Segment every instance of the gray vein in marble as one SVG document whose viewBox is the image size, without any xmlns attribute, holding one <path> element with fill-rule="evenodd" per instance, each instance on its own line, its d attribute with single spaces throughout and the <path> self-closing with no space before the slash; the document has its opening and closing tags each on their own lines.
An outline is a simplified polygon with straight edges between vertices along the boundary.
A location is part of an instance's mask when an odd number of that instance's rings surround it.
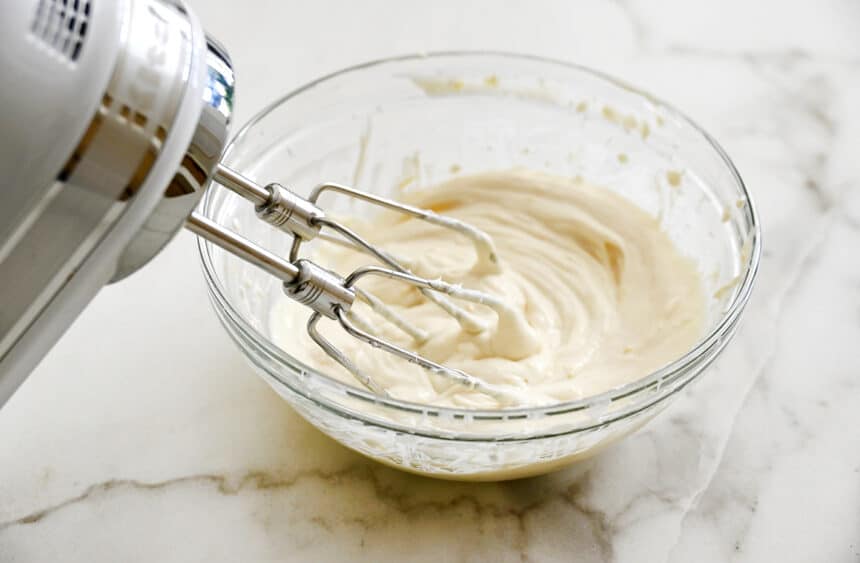
<svg viewBox="0 0 860 563">
<path fill-rule="evenodd" d="M 733 59 L 740 59 L 777 65 L 787 67 L 801 62 L 812 61 L 860 68 L 860 57 L 854 56 L 837 56 L 825 54 L 811 53 L 802 49 L 726 51 L 679 44 L 669 44 L 661 51 L 668 55 L 688 56 L 718 60 Z"/>
<path fill-rule="evenodd" d="M 784 111 L 794 110 L 800 115 L 808 117 L 811 126 L 818 131 L 824 146 L 819 145 L 811 151 L 804 147 L 798 147 L 788 134 L 779 136 L 794 156 L 795 165 L 805 177 L 803 187 L 811 193 L 820 211 L 827 211 L 834 206 L 834 197 L 823 188 L 822 183 L 827 181 L 826 172 L 830 163 L 829 148 L 836 139 L 838 131 L 836 118 L 830 115 L 825 109 L 833 103 L 833 84 L 823 76 L 801 76 L 802 80 L 799 85 L 796 74 L 774 76 L 773 66 L 758 60 L 751 60 L 750 65 L 755 73 L 769 85 L 778 91 L 787 101 Z"/>
<path fill-rule="evenodd" d="M 678 526 L 678 535 L 674 543 L 669 549 L 666 561 L 672 561 L 674 553 L 682 536 L 685 522 L 691 513 L 698 508 L 701 500 L 712 487 L 726 456 L 730 438 L 735 432 L 739 413 L 747 403 L 758 382 L 767 372 L 776 357 L 778 340 L 775 331 L 770 332 L 774 335 L 769 340 L 767 349 L 742 393 L 742 398 L 725 435 L 725 439 L 721 444 L 719 453 L 709 473 L 703 480 L 701 485 L 684 508 L 680 516 Z M 829 230 L 837 214 L 832 211 L 819 218 L 819 226 L 812 231 L 819 235 L 810 239 L 795 263 L 784 275 L 785 282 L 777 294 L 770 301 L 771 320 L 768 324 L 772 327 L 777 327 L 784 310 L 784 304 L 794 290 L 802 281 L 811 264 L 817 257 L 817 251 L 826 243 Z"/>
<path fill-rule="evenodd" d="M 860 68 L 860 56 L 850 55 L 839 55 L 812 53 L 804 49 L 798 48 L 789 48 L 777 50 L 740 50 L 707 48 L 689 44 L 671 43 L 658 47 L 654 43 L 646 18 L 633 6 L 629 0 L 613 0 L 615 4 L 623 11 L 632 28 L 634 44 L 638 53 L 649 55 L 663 55 L 690 56 L 711 59 L 746 59 L 785 65 L 806 60 L 812 60 L 850 66 Z"/>
<path fill-rule="evenodd" d="M 107 494 L 114 489 L 125 488 L 132 488 L 142 490 L 156 490 L 186 483 L 201 482 L 207 482 L 216 484 L 221 492 L 228 492 L 226 477 L 210 474 L 200 474 L 180 477 L 163 481 L 151 483 L 126 479 L 111 480 L 91 485 L 78 495 L 39 510 L 30 513 L 22 517 L 4 522 L 0 522 L 0 532 L 14 526 L 36 524 L 54 513 L 74 504 L 88 500 L 99 495 Z"/>
<path fill-rule="evenodd" d="M 707 499 L 697 504 L 698 518 L 708 522 L 709 529 L 717 531 L 724 540 L 731 539 L 735 554 L 740 554 L 745 546 L 757 513 L 763 484 L 772 479 L 771 475 L 782 460 L 801 454 L 820 440 L 823 430 L 814 420 L 830 410 L 830 401 L 809 397 L 809 403 L 818 405 L 818 410 L 805 408 L 793 402 L 781 402 L 778 395 L 780 388 L 773 384 L 778 381 L 779 374 L 770 361 L 756 382 L 754 387 L 744 400 L 743 411 L 736 419 L 730 437 L 732 456 L 723 455 L 718 471 L 721 476 L 718 485 L 708 488 Z M 836 225 L 842 224 L 843 213 L 838 207 L 821 219 L 821 234 L 796 269 L 807 275 L 796 275 L 783 300 L 783 305 L 794 295 L 800 293 L 800 288 L 813 271 L 820 274 L 822 255 L 827 248 L 839 247 L 834 233 Z M 745 425 L 747 430 L 762 416 L 766 417 L 774 428 L 788 430 L 783 435 L 752 444 L 742 431 L 736 428 L 739 423 Z M 830 393 L 829 389 L 821 389 L 820 393 Z M 785 395 L 786 389 L 784 385 L 780 391 Z"/>
<path fill-rule="evenodd" d="M 398 491 L 379 475 L 393 470 L 372 465 L 362 464 L 336 471 L 308 470 L 284 478 L 263 471 L 251 471 L 237 478 L 213 473 L 189 475 L 156 482 L 146 482 L 130 479 L 113 479 L 91 485 L 78 495 L 10 521 L 0 523 L 0 534 L 11 527 L 34 525 L 75 504 L 91 501 L 125 490 L 144 492 L 156 491 L 196 484 L 209 486 L 222 495 L 235 495 L 254 490 L 285 490 L 308 480 L 317 480 L 334 487 L 340 486 L 344 480 L 360 481 L 370 485 L 376 497 L 403 516 L 418 515 L 431 511 L 441 513 L 469 508 L 481 517 L 502 518 L 515 518 L 519 537 L 513 541 L 521 554 L 521 560 L 529 560 L 527 555 L 529 530 L 528 516 L 553 502 L 560 502 L 583 516 L 588 522 L 602 561 L 612 561 L 614 524 L 607 514 L 590 505 L 588 501 L 590 482 L 588 473 L 558 489 L 538 479 L 485 485 L 489 487 L 499 487 L 515 493 L 527 490 L 528 494 L 515 494 L 503 502 L 484 502 L 475 495 L 459 492 L 444 500 L 416 500 L 406 491 Z M 337 525 L 349 524 L 356 525 L 366 530 L 385 525 L 386 518 L 338 515 L 337 523 L 323 515 L 315 515 L 308 519 L 324 530 L 333 531 Z M 629 501 L 628 507 L 637 501 L 635 497 Z"/>
<path fill-rule="evenodd" d="M 652 51 L 650 37 L 647 27 L 637 13 L 629 4 L 628 0 L 614 0 L 614 2 L 624 13 L 631 26 L 633 34 L 633 42 L 639 52 L 646 53 Z"/>
</svg>

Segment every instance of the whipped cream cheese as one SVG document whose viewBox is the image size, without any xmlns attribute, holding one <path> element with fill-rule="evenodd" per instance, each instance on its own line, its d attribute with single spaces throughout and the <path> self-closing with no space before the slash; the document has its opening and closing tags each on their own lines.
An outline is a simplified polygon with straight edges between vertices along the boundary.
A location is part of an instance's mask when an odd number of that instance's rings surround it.
<svg viewBox="0 0 860 563">
<path fill-rule="evenodd" d="M 403 193 L 404 201 L 465 221 L 488 234 L 495 243 L 498 262 L 493 268 L 483 264 L 470 241 L 457 233 L 400 215 L 386 213 L 352 225 L 370 240 L 392 254 L 405 259 L 413 272 L 489 293 L 501 300 L 503 306 L 488 306 L 460 301 L 461 306 L 487 322 L 486 331 L 468 331 L 414 288 L 400 282 L 374 278 L 360 284 L 430 335 L 420 344 L 360 304 L 354 306 L 380 336 L 507 391 L 492 397 L 375 349 L 345 334 L 335 322 L 322 322 L 320 331 L 393 397 L 427 404 L 486 409 L 551 404 L 597 394 L 640 378 L 687 352 L 701 336 L 705 317 L 705 299 L 699 272 L 693 260 L 681 255 L 656 219 L 620 195 L 585 182 L 522 169 L 459 177 L 436 186 Z M 284 298 L 277 303 L 270 319 L 273 340 L 300 360 L 350 384 L 358 385 L 352 375 L 327 356 L 306 334 L 307 309 Z M 367 256 L 337 245 L 323 244 L 312 258 L 342 275 L 370 262 Z"/>
</svg>

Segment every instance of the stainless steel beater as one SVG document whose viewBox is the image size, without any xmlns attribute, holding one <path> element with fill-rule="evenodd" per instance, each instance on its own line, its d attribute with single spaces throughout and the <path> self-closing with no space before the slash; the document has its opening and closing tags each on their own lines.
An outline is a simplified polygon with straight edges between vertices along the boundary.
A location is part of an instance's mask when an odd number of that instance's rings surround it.
<svg viewBox="0 0 860 563">
<path fill-rule="evenodd" d="M 323 193 L 332 192 L 401 213 L 458 233 L 472 241 L 478 256 L 474 269 L 484 272 L 498 269 L 498 260 L 492 240 L 486 233 L 462 221 L 342 185 L 329 183 L 318 185 L 306 200 L 277 182 L 263 186 L 220 163 L 214 173 L 214 180 L 255 205 L 256 214 L 260 219 L 294 237 L 289 260 L 277 256 L 196 212 L 189 216 L 186 227 L 197 235 L 270 273 L 281 281 L 286 295 L 313 310 L 306 327 L 309 335 L 327 354 L 350 372 L 362 384 L 375 393 L 386 397 L 388 393 L 318 331 L 318 322 L 323 316 L 337 321 L 348 334 L 374 347 L 393 354 L 468 387 L 496 397 L 510 399 L 507 392 L 462 371 L 439 363 L 376 336 L 372 326 L 352 309 L 355 299 L 360 300 L 419 344 L 427 341 L 427 333 L 404 318 L 373 294 L 357 286 L 360 280 L 369 276 L 378 276 L 403 282 L 418 288 L 427 298 L 458 321 L 463 330 L 474 333 L 489 329 L 484 321 L 452 302 L 450 297 L 478 303 L 500 311 L 508 309 L 505 303 L 492 295 L 445 282 L 421 277 L 410 271 L 407 262 L 373 245 L 349 227 L 331 218 L 316 204 Z M 374 258 L 385 266 L 369 265 L 357 269 L 345 277 L 298 256 L 302 243 L 318 237 L 334 243 L 347 245 Z M 331 230 L 336 237 L 322 230 Z"/>
</svg>

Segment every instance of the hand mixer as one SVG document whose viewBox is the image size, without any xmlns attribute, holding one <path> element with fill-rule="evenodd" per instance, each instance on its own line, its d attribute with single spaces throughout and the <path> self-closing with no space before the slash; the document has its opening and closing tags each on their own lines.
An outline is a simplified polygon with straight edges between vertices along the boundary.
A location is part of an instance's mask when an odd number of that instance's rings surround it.
<svg viewBox="0 0 860 563">
<path fill-rule="evenodd" d="M 354 198 L 455 231 L 471 240 L 479 257 L 474 267 L 489 272 L 498 265 L 492 241 L 485 233 L 458 220 L 336 184 L 321 184 L 305 200 L 279 184 L 262 186 L 220 163 L 232 114 L 234 77 L 227 51 L 203 31 L 196 17 L 183 0 L 17 0 L 3 4 L 0 20 L 0 133 L 0 172 L 4 181 L 0 204 L 0 407 L 102 286 L 134 272 L 159 251 L 182 226 L 280 279 L 287 295 L 312 309 L 307 329 L 312 339 L 366 387 L 384 396 L 386 392 L 317 330 L 321 317 L 333 318 L 352 336 L 469 387 L 494 395 L 506 395 L 502 390 L 376 336 L 373 326 L 351 309 L 358 299 L 420 344 L 429 336 L 356 283 L 367 276 L 381 276 L 413 285 L 472 333 L 487 329 L 481 320 L 453 302 L 451 297 L 486 305 L 505 315 L 506 303 L 485 293 L 414 275 L 406 261 L 372 245 L 351 228 L 328 217 L 316 203 L 324 192 Z M 252 202 L 260 219 L 294 236 L 289 258 L 279 257 L 193 211 L 212 179 Z M 361 250 L 375 261 L 343 278 L 299 255 L 302 243 L 317 237 Z"/>
</svg>

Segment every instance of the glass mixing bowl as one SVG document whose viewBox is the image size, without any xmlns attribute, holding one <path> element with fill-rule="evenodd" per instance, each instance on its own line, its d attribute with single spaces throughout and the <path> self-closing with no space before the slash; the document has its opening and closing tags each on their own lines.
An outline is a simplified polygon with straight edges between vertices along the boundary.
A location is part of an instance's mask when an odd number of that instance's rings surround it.
<svg viewBox="0 0 860 563">
<path fill-rule="evenodd" d="M 707 328 L 701 340 L 684 355 L 636 381 L 589 398 L 549 406 L 488 411 L 444 408 L 382 398 L 360 387 L 348 385 L 293 358 L 272 341 L 269 322 L 275 300 L 285 299 L 277 280 L 204 241 L 199 244 L 206 278 L 217 316 L 259 374 L 308 421 L 347 447 L 397 468 L 442 478 L 479 480 L 513 478 L 543 473 L 590 455 L 646 423 L 710 365 L 732 337 L 753 285 L 760 254 L 760 233 L 754 206 L 736 169 L 718 144 L 694 123 L 663 102 L 605 75 L 574 65 L 527 56 L 490 53 L 447 53 L 388 59 L 353 67 L 319 79 L 283 97 L 254 117 L 236 136 L 225 155 L 226 163 L 262 183 L 277 181 L 304 195 L 319 182 L 339 182 L 388 196 L 405 182 L 428 186 L 459 174 L 523 167 L 570 177 L 578 176 L 623 195 L 656 216 L 682 253 L 697 261 L 708 296 Z M 218 185 L 205 195 L 203 213 L 279 254 L 287 256 L 291 238 L 255 218 L 252 206 Z"/>
</svg>

